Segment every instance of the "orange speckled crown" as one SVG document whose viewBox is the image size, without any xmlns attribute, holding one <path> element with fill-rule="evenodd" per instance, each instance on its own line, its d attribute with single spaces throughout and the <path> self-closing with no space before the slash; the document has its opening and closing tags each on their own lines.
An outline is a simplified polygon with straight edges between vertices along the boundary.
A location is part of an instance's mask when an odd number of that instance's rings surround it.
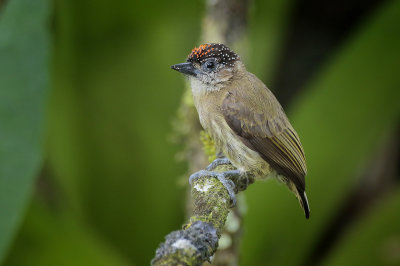
<svg viewBox="0 0 400 266">
<path fill-rule="evenodd" d="M 223 44 L 213 43 L 208 44 L 203 44 L 198 47 L 193 49 L 189 55 L 187 61 L 190 62 L 196 62 L 200 64 L 204 63 L 208 58 L 215 58 L 218 63 L 229 66 L 233 66 L 236 61 L 239 60 L 239 56 Z"/>
</svg>

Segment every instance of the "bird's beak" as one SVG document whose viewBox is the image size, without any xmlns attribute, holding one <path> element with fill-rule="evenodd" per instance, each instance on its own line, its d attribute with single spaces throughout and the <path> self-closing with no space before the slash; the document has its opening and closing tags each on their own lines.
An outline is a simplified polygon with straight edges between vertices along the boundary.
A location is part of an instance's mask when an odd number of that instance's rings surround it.
<svg viewBox="0 0 400 266">
<path fill-rule="evenodd" d="M 196 70 L 191 62 L 185 62 L 187 63 L 182 63 L 171 66 L 171 68 L 184 74 L 188 75 L 197 76 L 197 70 Z"/>
</svg>

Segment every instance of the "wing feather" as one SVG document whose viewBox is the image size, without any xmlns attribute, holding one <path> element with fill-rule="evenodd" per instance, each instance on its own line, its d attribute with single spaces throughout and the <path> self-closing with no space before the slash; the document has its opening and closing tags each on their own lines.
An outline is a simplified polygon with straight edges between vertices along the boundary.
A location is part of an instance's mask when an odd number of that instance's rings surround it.
<svg viewBox="0 0 400 266">
<path fill-rule="evenodd" d="M 241 89 L 229 92 L 222 103 L 222 112 L 227 123 L 234 132 L 240 136 L 244 144 L 255 151 L 279 173 L 290 179 L 297 187 L 303 191 L 305 190 L 305 182 L 304 178 L 307 172 L 305 160 L 304 151 L 298 136 L 286 116 L 277 100 L 261 81 L 255 77 L 246 84 L 248 89 L 245 95 Z M 258 86 L 254 86 L 254 82 L 258 82 Z"/>
</svg>

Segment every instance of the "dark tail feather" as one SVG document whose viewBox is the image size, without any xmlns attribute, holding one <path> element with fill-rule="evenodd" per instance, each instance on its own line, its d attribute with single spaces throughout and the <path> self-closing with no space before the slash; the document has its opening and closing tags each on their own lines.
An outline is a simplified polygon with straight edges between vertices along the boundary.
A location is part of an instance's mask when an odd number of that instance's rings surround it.
<svg viewBox="0 0 400 266">
<path fill-rule="evenodd" d="M 306 219 L 309 219 L 310 215 L 310 209 L 306 194 L 306 192 L 299 189 L 298 191 L 299 199 L 301 205 L 304 211 Z"/>
</svg>

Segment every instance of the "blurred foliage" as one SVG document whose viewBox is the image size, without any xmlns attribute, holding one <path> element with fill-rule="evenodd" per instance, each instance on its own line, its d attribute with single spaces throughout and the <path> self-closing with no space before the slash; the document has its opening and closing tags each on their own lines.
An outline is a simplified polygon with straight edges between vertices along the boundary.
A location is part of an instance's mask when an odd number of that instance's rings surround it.
<svg viewBox="0 0 400 266">
<path fill-rule="evenodd" d="M 258 0 L 253 3 L 250 14 L 249 21 L 249 42 L 251 47 L 247 48 L 249 56 L 248 59 L 242 58 L 246 64 L 248 70 L 264 81 L 270 81 L 274 75 L 274 67 L 277 63 L 282 49 L 282 44 L 284 40 L 285 31 L 288 25 L 289 16 L 292 10 L 294 0 L 282 0 L 264 1 Z M 269 88 L 273 91 L 273 87 Z"/>
<path fill-rule="evenodd" d="M 48 3 L 44 0 L 35 1 L 23 0 L 16 0 L 10 2 L 2 11 L 0 21 L 0 141 L 0 262 L 4 257 L 10 241 L 13 236 L 28 202 L 34 180 L 38 173 L 42 159 L 42 151 L 44 108 L 49 76 L 49 69 L 48 65 L 50 50 L 49 39 L 49 31 L 47 27 L 49 13 Z"/>
<path fill-rule="evenodd" d="M 215 145 L 213 140 L 209 134 L 203 130 L 200 133 L 200 138 L 203 145 L 203 150 L 209 162 L 215 161 L 217 152 L 215 146 Z"/>
<path fill-rule="evenodd" d="M 123 258 L 107 243 L 90 228 L 78 223 L 75 219 L 66 215 L 60 215 L 54 216 L 40 203 L 34 201 L 27 214 L 27 218 L 19 234 L 23 237 L 18 238 L 17 244 L 6 262 L 6 265 L 30 265 L 34 266 L 51 265 L 75 265 L 79 266 L 90 265 L 131 265 L 128 261 Z"/>
<path fill-rule="evenodd" d="M 38 176 L 43 147 L 45 156 L 42 173 L 38 179 L 35 194 L 4 265 L 147 265 L 164 236 L 181 225 L 184 214 L 185 190 L 176 183 L 185 170 L 184 165 L 177 163 L 174 156 L 181 148 L 166 140 L 183 92 L 182 77 L 168 69 L 170 65 L 181 62 L 199 38 L 204 5 L 203 1 L 143 1 L 69 0 L 45 1 L 9 0 L 0 11 L 0 83 L 3 88 L 0 92 L 0 257 L 6 252 L 30 194 L 34 176 Z M 245 219 L 241 257 L 241 265 L 301 265 L 316 248 L 327 227 L 374 156 L 379 146 L 393 134 L 399 120 L 400 50 L 400 2 L 392 1 L 373 11 L 332 55 L 289 108 L 288 113 L 303 142 L 308 162 L 307 190 L 311 206 L 311 219 L 305 220 L 295 198 L 282 186 L 273 181 L 257 182 L 246 190 L 248 210 Z M 398 265 L 399 222 L 399 192 L 398 188 L 374 204 L 345 230 L 323 261 L 325 265 L 352 265 L 356 262 L 366 265 Z M 257 1 L 252 6 L 249 25 L 248 69 L 267 82 L 273 77 L 294 1 Z M 48 88 L 48 56 L 50 49 L 48 33 L 51 29 L 53 38 L 50 99 L 47 108 L 46 142 L 42 143 L 45 92 Z M 48 23 L 49 10 L 53 10 L 53 24 Z"/>
<path fill-rule="evenodd" d="M 338 244 L 323 264 L 326 265 L 350 265 L 355 261 L 362 265 L 398 265 L 400 260 L 400 236 L 399 231 L 400 211 L 400 191 L 397 189 L 394 193 L 390 195 L 381 202 L 372 208 L 370 213 L 356 224 L 352 228 L 344 238 L 339 245 Z"/>
</svg>

